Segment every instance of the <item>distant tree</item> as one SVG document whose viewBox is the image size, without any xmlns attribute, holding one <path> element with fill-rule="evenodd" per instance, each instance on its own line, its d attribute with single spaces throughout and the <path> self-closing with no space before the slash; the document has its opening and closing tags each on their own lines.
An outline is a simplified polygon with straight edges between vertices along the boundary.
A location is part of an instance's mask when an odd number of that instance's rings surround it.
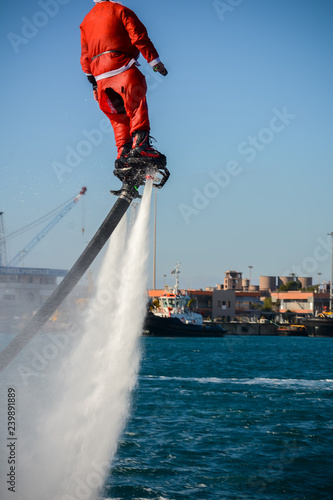
<svg viewBox="0 0 333 500">
<path fill-rule="evenodd" d="M 273 302 L 271 297 L 266 297 L 268 298 L 265 298 L 263 303 L 253 303 L 252 305 L 252 309 L 264 312 L 271 312 L 273 311 L 278 312 L 280 308 L 280 301 L 278 300 Z"/>
<path fill-rule="evenodd" d="M 262 309 L 262 311 L 267 312 L 273 311 L 278 312 L 280 309 L 280 301 L 278 300 L 273 302 L 273 301 L 271 297 L 268 297 L 264 299 L 264 303 Z"/>
<path fill-rule="evenodd" d="M 302 289 L 302 291 L 311 292 L 315 293 L 319 292 L 319 285 L 317 285 L 319 284 L 315 285 Z"/>
<path fill-rule="evenodd" d="M 268 297 L 264 299 L 264 303 L 263 306 L 262 311 L 266 311 L 268 312 L 273 310 L 272 301 L 271 297 Z"/>
<path fill-rule="evenodd" d="M 286 292 L 291 291 L 296 291 L 301 289 L 301 285 L 302 286 L 300 281 L 290 281 L 286 284 L 282 284 L 279 288 L 279 291 L 283 292 L 286 291 Z"/>
</svg>

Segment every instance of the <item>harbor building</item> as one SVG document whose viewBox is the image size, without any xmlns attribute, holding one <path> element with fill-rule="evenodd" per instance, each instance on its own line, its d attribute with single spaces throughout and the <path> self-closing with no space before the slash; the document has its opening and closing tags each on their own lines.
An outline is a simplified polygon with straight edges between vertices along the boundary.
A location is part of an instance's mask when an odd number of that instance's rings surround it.
<svg viewBox="0 0 333 500">
<path fill-rule="evenodd" d="M 58 278 L 62 278 L 67 274 L 67 270 L 57 269 L 10 267 L 1 266 L 0 269 L 0 319 L 3 321 L 22 318 L 27 314 L 31 317 L 31 313 L 37 311 L 52 293 L 58 284 Z"/>
<path fill-rule="evenodd" d="M 243 283 L 242 274 L 241 272 L 233 271 L 227 271 L 226 273 L 225 271 L 224 286 L 224 290 L 242 290 L 243 288 Z"/>
<path fill-rule="evenodd" d="M 320 293 L 300 291 L 290 291 L 286 292 L 275 292 L 271 294 L 273 303 L 279 301 L 280 305 L 280 312 L 283 313 L 290 311 L 299 315 L 316 315 L 324 310 L 329 308 L 329 293 Z"/>
<path fill-rule="evenodd" d="M 212 318 L 212 309 L 213 291 L 208 289 L 209 290 L 200 290 L 189 289 L 185 291 L 191 298 L 193 302 L 194 310 L 201 314 L 205 318 Z"/>
<path fill-rule="evenodd" d="M 235 310 L 236 316 L 240 316 L 257 317 L 259 313 L 257 309 L 255 309 L 255 305 L 262 305 L 262 295 L 260 291 L 244 291 L 238 292 L 238 290 L 235 294 Z"/>
<path fill-rule="evenodd" d="M 212 294 L 212 320 L 218 320 L 224 322 L 229 322 L 235 319 L 236 294 L 235 290 L 227 290 L 215 289 Z"/>
</svg>

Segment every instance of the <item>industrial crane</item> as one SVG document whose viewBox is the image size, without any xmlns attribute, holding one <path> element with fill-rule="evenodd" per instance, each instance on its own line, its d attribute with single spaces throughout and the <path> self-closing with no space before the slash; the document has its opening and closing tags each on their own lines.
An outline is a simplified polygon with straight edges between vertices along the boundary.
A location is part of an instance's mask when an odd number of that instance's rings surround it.
<svg viewBox="0 0 333 500">
<path fill-rule="evenodd" d="M 136 198 L 141 197 L 138 193 L 138 187 L 144 185 L 147 179 L 151 182 L 154 181 L 152 186 L 159 189 L 163 187 L 168 179 L 170 174 L 166 166 L 166 160 L 164 166 L 144 164 L 135 169 L 134 175 L 124 179 L 123 184 L 120 190 L 111 192 L 119 197 L 93 237 L 82 253 L 67 274 L 40 308 L 25 325 L 21 333 L 15 336 L 13 340 L 0 352 L 0 373 L 13 359 L 34 337 L 38 331 L 46 322 L 70 293 L 95 259 L 114 231 L 132 202 Z"/>
<path fill-rule="evenodd" d="M 25 255 L 29 253 L 53 228 L 77 203 L 82 195 L 86 194 L 87 188 L 83 187 L 78 195 L 61 210 L 38 234 L 8 263 L 8 267 L 15 267 L 19 263 L 22 258 L 22 255 Z"/>
</svg>

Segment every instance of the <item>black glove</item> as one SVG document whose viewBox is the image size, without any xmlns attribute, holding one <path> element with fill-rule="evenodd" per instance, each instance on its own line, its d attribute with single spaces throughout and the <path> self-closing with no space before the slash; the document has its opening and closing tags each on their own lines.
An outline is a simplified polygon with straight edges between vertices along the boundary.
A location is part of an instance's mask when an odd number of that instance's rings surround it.
<svg viewBox="0 0 333 500">
<path fill-rule="evenodd" d="M 93 90 L 96 90 L 97 88 L 97 83 L 94 76 L 92 75 L 87 75 L 88 80 L 93 86 Z"/>
<path fill-rule="evenodd" d="M 164 64 L 160 62 L 161 63 L 156 64 L 153 68 L 154 72 L 158 72 L 159 73 L 163 76 L 167 76 L 168 72 L 165 67 Z"/>
</svg>

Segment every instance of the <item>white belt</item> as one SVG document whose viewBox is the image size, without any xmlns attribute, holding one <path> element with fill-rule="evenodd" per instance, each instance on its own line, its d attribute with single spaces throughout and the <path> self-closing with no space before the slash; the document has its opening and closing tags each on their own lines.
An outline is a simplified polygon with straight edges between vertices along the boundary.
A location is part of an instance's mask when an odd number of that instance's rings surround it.
<svg viewBox="0 0 333 500">
<path fill-rule="evenodd" d="M 122 67 L 112 71 L 106 72 L 102 74 L 95 76 L 95 80 L 98 81 L 102 80 L 103 79 L 108 78 L 121 74 L 121 73 L 126 71 L 134 64 L 136 64 L 136 61 L 133 57 L 129 63 L 123 66 Z"/>
</svg>

